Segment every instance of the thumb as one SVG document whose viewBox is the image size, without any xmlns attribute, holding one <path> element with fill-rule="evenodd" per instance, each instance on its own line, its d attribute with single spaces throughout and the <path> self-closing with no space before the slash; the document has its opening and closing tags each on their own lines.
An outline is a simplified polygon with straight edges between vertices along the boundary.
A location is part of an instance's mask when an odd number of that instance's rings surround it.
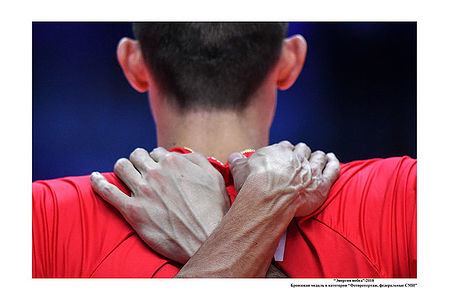
<svg viewBox="0 0 449 300">
<path fill-rule="evenodd" d="M 249 168 L 247 159 L 244 155 L 239 152 L 235 152 L 231 154 L 230 154 L 228 159 L 230 170 L 232 174 L 236 191 L 239 192 L 241 188 L 246 180 L 249 174 Z"/>
</svg>

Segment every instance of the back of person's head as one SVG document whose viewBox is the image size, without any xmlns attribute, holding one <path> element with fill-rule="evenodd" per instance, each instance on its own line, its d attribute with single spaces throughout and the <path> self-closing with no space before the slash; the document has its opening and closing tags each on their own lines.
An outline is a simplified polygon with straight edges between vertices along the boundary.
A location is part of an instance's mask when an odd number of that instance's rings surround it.
<svg viewBox="0 0 449 300">
<path fill-rule="evenodd" d="M 278 60 L 282 46 L 282 42 L 287 32 L 288 24 L 284 23 L 134 23 L 134 30 L 135 38 L 139 41 L 145 61 L 154 78 L 159 89 L 182 110 L 188 110 L 193 108 L 212 109 L 240 109 L 246 107 L 250 96 L 260 85 Z"/>
</svg>

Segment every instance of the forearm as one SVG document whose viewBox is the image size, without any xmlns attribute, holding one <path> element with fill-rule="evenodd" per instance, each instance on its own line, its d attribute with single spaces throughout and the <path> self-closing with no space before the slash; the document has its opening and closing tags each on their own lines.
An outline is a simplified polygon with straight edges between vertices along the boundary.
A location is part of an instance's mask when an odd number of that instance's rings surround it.
<svg viewBox="0 0 449 300">
<path fill-rule="evenodd" d="M 250 185 L 246 185 L 239 193 L 234 203 L 219 225 L 195 254 L 175 277 L 265 277 L 280 238 L 293 217 L 293 213 L 286 210 L 280 203 L 286 203 L 285 199 L 274 199 L 260 193 Z"/>
</svg>

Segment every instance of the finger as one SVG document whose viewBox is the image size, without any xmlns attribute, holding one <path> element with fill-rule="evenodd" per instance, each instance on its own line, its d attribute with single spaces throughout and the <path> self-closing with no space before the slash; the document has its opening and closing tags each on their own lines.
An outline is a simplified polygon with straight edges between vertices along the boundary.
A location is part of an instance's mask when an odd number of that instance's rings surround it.
<svg viewBox="0 0 449 300">
<path fill-rule="evenodd" d="M 228 158 L 228 162 L 230 167 L 234 164 L 236 160 L 241 159 L 246 159 L 246 155 L 245 157 L 242 153 L 238 152 L 233 152 L 235 153 L 231 153 Z"/>
<path fill-rule="evenodd" d="M 98 194 L 107 202 L 111 204 L 115 207 L 120 211 L 126 204 L 130 199 L 130 198 L 114 185 L 108 182 L 105 177 L 98 172 L 93 172 L 90 177 L 92 189 Z"/>
<path fill-rule="evenodd" d="M 249 168 L 248 164 L 247 157 L 242 154 L 238 152 L 233 152 L 235 153 L 230 154 L 228 158 L 229 166 L 232 176 L 233 176 L 234 184 L 236 190 L 238 193 L 246 180 L 249 174 Z"/>
<path fill-rule="evenodd" d="M 192 152 L 194 153 L 184 154 L 183 156 L 193 163 L 201 167 L 207 168 L 212 167 L 212 166 L 208 159 L 201 153 L 197 152 Z"/>
<path fill-rule="evenodd" d="M 130 159 L 130 161 L 134 166 L 141 174 L 147 172 L 151 169 L 156 167 L 157 163 L 152 159 L 146 150 L 141 148 L 136 148 L 130 155 L 129 161 Z"/>
<path fill-rule="evenodd" d="M 313 152 L 310 156 L 309 163 L 310 161 L 310 166 L 312 170 L 312 176 L 316 176 L 322 173 L 325 166 L 328 160 L 328 158 L 324 152 L 318 150 L 318 151 Z"/>
<path fill-rule="evenodd" d="M 142 176 L 129 160 L 124 158 L 121 158 L 115 163 L 114 168 L 114 172 L 118 178 L 119 178 L 127 185 L 130 190 L 134 192 L 138 186 L 140 181 L 142 180 Z"/>
<path fill-rule="evenodd" d="M 163 159 L 162 158 L 170 152 L 165 149 L 166 148 L 161 147 L 157 147 L 150 152 L 150 157 L 156 162 L 158 162 Z"/>
<path fill-rule="evenodd" d="M 308 160 L 310 159 L 311 151 L 311 149 L 304 143 L 298 143 L 295 147 L 295 148 L 294 152 L 297 153 L 298 156 L 301 156 Z"/>
<path fill-rule="evenodd" d="M 293 151 L 294 147 L 289 141 L 283 140 L 285 141 L 281 141 L 281 142 L 277 144 L 280 146 L 285 147 L 289 149 L 292 149 Z"/>
<path fill-rule="evenodd" d="M 336 156 L 332 153 L 327 153 L 328 161 L 323 171 L 323 177 L 328 180 L 332 185 L 338 177 L 340 173 L 340 163 Z"/>
</svg>

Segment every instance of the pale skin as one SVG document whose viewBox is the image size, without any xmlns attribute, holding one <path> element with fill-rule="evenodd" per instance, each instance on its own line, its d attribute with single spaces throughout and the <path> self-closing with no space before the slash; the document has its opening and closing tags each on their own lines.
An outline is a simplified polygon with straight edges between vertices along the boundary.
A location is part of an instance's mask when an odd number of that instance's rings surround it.
<svg viewBox="0 0 449 300">
<path fill-rule="evenodd" d="M 149 245 L 162 254 L 181 263 L 186 263 L 177 277 L 265 277 L 279 239 L 293 217 L 310 214 L 321 205 L 339 172 L 339 163 L 333 154 L 313 153 L 304 144 L 292 145 L 286 142 L 267 147 L 270 128 L 276 104 L 276 89 L 288 89 L 297 78 L 304 62 L 307 47 L 304 39 L 300 35 L 284 40 L 280 58 L 275 66 L 251 98 L 247 107 L 242 111 L 192 110 L 182 113 L 161 93 L 144 61 L 138 42 L 126 38 L 121 40 L 117 52 L 120 64 L 128 80 L 137 91 L 151 93 L 150 104 L 157 127 L 158 147 L 150 154 L 141 149 L 134 151 L 129 160 L 121 159 L 117 163 L 113 171 L 132 189 L 131 197 L 125 198 L 99 174 L 93 174 L 92 183 L 94 190 L 116 207 Z M 221 176 L 207 161 L 206 156 L 213 156 L 223 161 L 229 157 L 232 172 L 239 192 L 233 206 L 228 210 L 228 201 Z M 196 150 L 194 155 L 178 155 L 165 151 L 176 146 L 180 147 L 187 146 Z M 249 159 L 239 156 L 238 151 L 249 148 L 260 149 Z M 173 227 L 154 229 L 165 221 Z"/>
<path fill-rule="evenodd" d="M 211 244 L 226 240 L 228 245 L 233 238 L 239 249 L 248 253 L 248 257 L 238 256 L 227 248 L 222 252 L 217 251 L 220 247 L 210 246 L 203 249 L 214 249 L 213 253 L 208 253 L 207 257 L 215 256 L 216 261 L 236 259 L 232 270 L 245 264 L 263 267 L 259 262 L 271 257 L 275 249 L 270 239 L 263 238 L 267 231 L 278 240 L 288 224 L 294 216 L 305 216 L 320 206 L 332 184 L 338 176 L 339 162 L 333 154 L 326 155 L 318 151 L 311 154 L 309 147 L 302 143 L 294 146 L 285 141 L 280 143 L 257 150 L 249 159 L 236 153 L 230 156 L 230 165 L 238 194 L 233 206 L 229 211 L 229 201 L 221 175 L 202 154 L 196 153 L 187 154 L 171 153 L 161 147 L 155 149 L 149 154 L 143 149 L 137 149 L 130 155 L 130 159 L 119 159 L 114 168 L 114 172 L 131 189 L 131 197 L 127 196 L 98 173 L 92 174 L 92 185 L 95 191 L 119 210 L 145 242 L 154 250 L 173 260 L 184 264 L 192 257 L 211 234 L 214 238 L 207 242 Z M 252 273 L 232 273 L 228 270 L 217 273 L 217 265 L 213 265 L 213 270 L 208 271 L 203 267 L 193 273 L 198 276 L 200 270 L 203 277 L 256 276 Z M 233 226 L 240 226 L 240 231 L 232 230 Z M 179 276 L 185 275 L 185 269 Z M 257 243 L 259 247 L 252 247 Z"/>
</svg>

